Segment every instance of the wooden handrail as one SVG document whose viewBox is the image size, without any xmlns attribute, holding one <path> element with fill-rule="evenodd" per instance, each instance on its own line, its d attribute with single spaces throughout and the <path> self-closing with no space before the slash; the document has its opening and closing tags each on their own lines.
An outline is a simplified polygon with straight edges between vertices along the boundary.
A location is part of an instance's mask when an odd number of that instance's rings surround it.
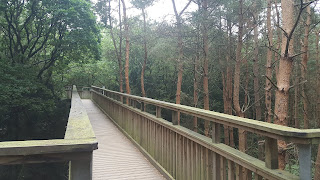
<svg viewBox="0 0 320 180">
<path fill-rule="evenodd" d="M 79 95 L 75 86 L 73 88 L 72 94 L 71 107 L 66 131 L 64 139 L 76 139 L 91 138 L 95 139 L 95 135 L 93 130 L 88 116 L 84 107 L 82 103 Z"/>
<path fill-rule="evenodd" d="M 90 123 L 88 116 L 75 86 L 74 85 L 72 92 L 71 107 L 66 131 L 64 139 L 39 140 L 17 141 L 0 142 L 0 165 L 20 164 L 27 163 L 36 163 L 53 162 L 70 161 L 73 166 L 69 168 L 70 180 L 81 179 L 91 179 L 91 175 L 92 151 L 98 148 L 98 143 Z M 83 176 L 83 178 L 79 178 L 79 176 Z"/>
<path fill-rule="evenodd" d="M 229 115 L 212 111 L 197 108 L 188 106 L 171 103 L 166 102 L 144 97 L 134 96 L 136 95 L 130 95 L 93 86 L 92 87 L 93 89 L 102 90 L 116 95 L 123 96 L 123 97 L 153 105 L 171 110 L 178 111 L 182 113 L 188 114 L 214 122 L 221 124 L 230 126 L 236 128 L 241 128 L 251 132 L 270 137 L 278 139 L 297 143 L 308 144 L 310 143 L 315 144 L 319 144 L 320 140 L 320 129 L 299 129 L 270 123 Z"/>
<path fill-rule="evenodd" d="M 268 179 L 298 179 L 298 177 L 284 171 L 278 170 L 278 151 L 277 140 L 283 140 L 292 142 L 296 144 L 299 150 L 299 156 L 300 179 L 311 179 L 311 144 L 319 144 L 320 136 L 320 129 L 299 129 L 248 119 L 187 106 L 170 103 L 143 97 L 136 96 L 109 90 L 100 87 L 92 86 L 92 98 L 114 121 L 120 129 L 133 138 L 138 137 L 138 139 L 132 140 L 136 143 L 141 143 L 137 146 L 145 146 L 149 152 L 154 153 L 154 146 L 150 150 L 150 145 L 154 140 L 150 141 L 150 136 L 156 136 L 152 138 L 159 138 L 156 132 L 155 126 L 159 126 L 163 129 L 166 135 L 157 140 L 163 142 L 163 138 L 167 138 L 166 141 L 177 145 L 169 145 L 163 144 L 158 147 L 168 146 L 170 148 L 168 153 L 173 153 L 171 158 L 177 158 L 181 152 L 187 158 L 183 149 L 178 150 L 174 148 L 180 148 L 177 144 L 179 139 L 173 139 L 169 138 L 173 132 L 175 138 L 181 137 L 186 141 L 190 141 L 205 148 L 208 151 L 212 152 L 213 159 L 212 163 L 205 166 L 213 166 L 213 172 L 217 179 L 226 176 L 217 172 L 225 172 L 220 165 L 220 160 L 225 159 L 228 161 L 228 174 L 232 176 L 232 163 L 238 164 L 237 168 L 243 168 L 248 170 Z M 259 160 L 224 144 L 220 143 L 220 125 L 226 125 L 230 127 L 237 128 L 261 135 L 265 137 L 265 163 Z M 212 122 L 212 138 L 209 138 L 182 127 L 177 124 L 178 112 L 183 113 L 207 120 Z M 177 175 L 173 167 L 180 163 L 178 159 L 170 166 L 163 164 L 171 176 L 180 178 L 184 174 Z M 172 123 L 161 118 L 161 107 L 172 111 Z M 142 110 L 147 103 L 156 107 L 156 115 L 152 115 Z M 135 102 L 139 102 L 141 110 L 136 108 Z M 166 155 L 162 149 L 160 154 L 153 157 Z M 123 99 L 129 100 L 129 105 L 123 103 Z M 143 135 L 144 130 L 150 134 Z M 240 170 L 238 169 L 238 175 L 241 176 Z M 170 158 L 166 160 L 172 162 Z M 136 120 L 140 123 L 135 124 Z M 187 147 L 192 150 L 193 147 Z M 147 147 L 145 143 L 149 144 Z"/>
</svg>

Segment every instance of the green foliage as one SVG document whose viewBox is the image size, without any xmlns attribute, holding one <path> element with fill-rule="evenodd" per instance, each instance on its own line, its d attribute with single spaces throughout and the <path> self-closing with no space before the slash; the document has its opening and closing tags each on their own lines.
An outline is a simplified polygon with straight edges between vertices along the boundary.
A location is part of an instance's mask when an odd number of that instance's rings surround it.
<svg viewBox="0 0 320 180">
<path fill-rule="evenodd" d="M 96 24 L 96 20 L 88 0 L 33 0 L 27 1 L 13 0 L 0 1 L 0 100 L 1 104 L 0 109 L 0 141 L 35 139 L 50 139 L 63 138 L 68 117 L 70 102 L 69 100 L 63 100 L 64 88 L 67 82 L 64 76 L 70 65 L 79 65 L 87 61 L 93 62 L 100 58 L 100 49 L 98 43 L 100 41 L 99 30 Z M 66 175 L 67 166 L 54 164 L 48 165 L 25 165 L 9 167 L 1 167 L 0 179 L 8 179 L 12 180 L 21 179 L 65 179 Z"/>
</svg>

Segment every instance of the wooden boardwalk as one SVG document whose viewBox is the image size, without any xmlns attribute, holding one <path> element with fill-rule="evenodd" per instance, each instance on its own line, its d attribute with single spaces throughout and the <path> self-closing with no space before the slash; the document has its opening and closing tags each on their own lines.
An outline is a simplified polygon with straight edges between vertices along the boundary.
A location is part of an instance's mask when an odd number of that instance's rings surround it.
<svg viewBox="0 0 320 180">
<path fill-rule="evenodd" d="M 98 150 L 93 151 L 93 180 L 119 180 L 123 179 L 152 180 L 161 180 L 165 179 L 151 164 L 140 152 L 117 128 L 105 115 L 91 100 L 83 99 L 82 101 L 85 107 L 90 120 L 94 131 L 98 141 Z"/>
</svg>

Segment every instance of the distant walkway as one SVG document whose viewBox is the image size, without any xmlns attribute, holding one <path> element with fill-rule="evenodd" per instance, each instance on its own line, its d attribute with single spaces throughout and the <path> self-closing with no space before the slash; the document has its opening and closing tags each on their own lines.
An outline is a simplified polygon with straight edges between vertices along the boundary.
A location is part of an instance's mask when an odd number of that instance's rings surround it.
<svg viewBox="0 0 320 180">
<path fill-rule="evenodd" d="M 161 180 L 165 179 L 151 164 L 140 152 L 117 128 L 103 113 L 91 100 L 82 100 L 85 107 L 90 120 L 94 131 L 98 141 L 98 150 L 93 151 L 93 180 L 120 180 L 124 179 L 131 180 L 137 179 L 138 180 Z"/>
</svg>

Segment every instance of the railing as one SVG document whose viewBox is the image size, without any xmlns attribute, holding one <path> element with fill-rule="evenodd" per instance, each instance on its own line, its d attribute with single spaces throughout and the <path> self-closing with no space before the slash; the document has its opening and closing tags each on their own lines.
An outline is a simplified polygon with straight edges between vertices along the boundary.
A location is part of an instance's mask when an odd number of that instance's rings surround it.
<svg viewBox="0 0 320 180">
<path fill-rule="evenodd" d="M 77 91 L 81 99 L 89 99 L 91 98 L 90 91 L 90 87 L 82 86 L 77 86 Z M 73 87 L 69 85 L 67 86 L 65 86 L 66 96 L 66 97 L 71 99 L 72 93 L 72 89 Z"/>
<path fill-rule="evenodd" d="M 267 123 L 253 120 L 195 108 L 186 106 L 169 103 L 152 99 L 135 96 L 108 90 L 92 86 L 92 99 L 117 125 L 139 148 L 158 169 L 165 174 L 166 178 L 171 179 L 193 179 L 197 180 L 202 179 L 243 179 L 243 172 L 247 170 L 249 179 L 278 179 L 289 180 L 296 179 L 311 180 L 311 144 L 318 144 L 320 136 L 320 129 L 304 130 Z M 265 162 L 248 155 L 220 142 L 220 125 L 226 125 L 230 127 L 242 129 L 265 137 Z M 289 141 L 298 145 L 299 151 L 300 177 L 295 176 L 285 171 L 278 169 L 278 151 L 277 140 Z M 212 122 L 212 138 L 206 137 L 181 126 L 177 125 L 178 112 L 194 116 Z M 172 123 L 161 118 L 161 109 L 172 110 Z M 137 108 L 137 101 L 142 109 L 146 104 L 155 106 L 155 115 L 145 112 Z M 122 102 L 124 98 L 129 100 L 130 106 Z"/>
<path fill-rule="evenodd" d="M 74 85 L 72 92 L 72 97 L 70 113 L 64 139 L 38 140 L 18 141 L 0 142 L 0 165 L 8 165 L 32 163 L 69 162 L 69 180 L 92 180 L 92 151 L 97 149 L 97 141 L 93 131 L 88 117 L 75 86 Z"/>
</svg>

